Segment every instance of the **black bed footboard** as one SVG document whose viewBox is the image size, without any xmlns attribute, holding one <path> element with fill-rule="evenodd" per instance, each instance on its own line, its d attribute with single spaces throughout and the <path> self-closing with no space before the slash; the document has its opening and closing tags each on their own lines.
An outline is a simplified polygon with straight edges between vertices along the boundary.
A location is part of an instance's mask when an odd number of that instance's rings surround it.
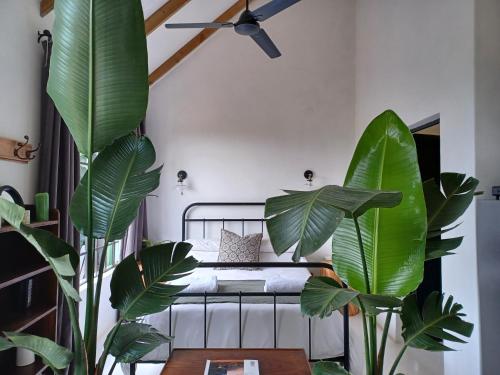
<svg viewBox="0 0 500 375">
<path fill-rule="evenodd" d="M 245 297 L 273 297 L 273 320 L 274 348 L 277 348 L 277 297 L 299 297 L 301 293 L 261 292 L 240 292 L 232 293 L 224 292 L 206 293 L 179 293 L 177 297 L 202 297 L 204 300 L 204 348 L 207 348 L 208 335 L 207 324 L 207 306 L 209 297 L 237 297 L 239 308 L 239 325 L 238 330 L 239 348 L 242 348 L 243 337 L 242 326 L 242 305 Z M 229 263 L 207 262 L 198 264 L 198 268 L 215 268 L 219 267 L 230 268 L 323 268 L 332 270 L 332 265 L 325 263 L 291 263 L 277 262 L 255 263 Z M 313 355 L 312 350 L 311 318 L 309 318 L 308 327 L 308 338 L 309 360 L 312 362 L 320 360 L 328 360 L 341 362 L 346 370 L 349 370 L 349 321 L 348 306 L 343 306 L 343 342 L 344 350 L 343 355 L 337 357 L 316 359 Z M 136 369 L 136 365 L 140 363 L 164 363 L 164 361 L 140 361 L 130 365 L 130 371 L 131 375 L 135 375 Z M 173 305 L 168 308 L 169 314 L 169 331 L 167 335 L 172 336 L 172 311 Z M 172 342 L 169 342 L 169 356 L 172 351 Z"/>
</svg>

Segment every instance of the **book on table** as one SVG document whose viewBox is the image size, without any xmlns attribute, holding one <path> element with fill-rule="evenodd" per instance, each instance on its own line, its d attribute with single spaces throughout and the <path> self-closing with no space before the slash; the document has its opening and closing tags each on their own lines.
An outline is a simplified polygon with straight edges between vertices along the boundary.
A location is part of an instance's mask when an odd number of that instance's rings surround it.
<svg viewBox="0 0 500 375">
<path fill-rule="evenodd" d="M 207 360 L 204 375 L 259 375 L 259 365 L 257 360 Z"/>
</svg>

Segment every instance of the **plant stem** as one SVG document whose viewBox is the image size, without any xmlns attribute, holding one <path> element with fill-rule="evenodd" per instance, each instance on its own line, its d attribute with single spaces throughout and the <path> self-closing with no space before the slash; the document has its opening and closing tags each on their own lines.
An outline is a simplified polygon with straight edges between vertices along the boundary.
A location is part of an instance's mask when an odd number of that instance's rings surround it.
<svg viewBox="0 0 500 375">
<path fill-rule="evenodd" d="M 370 332 L 370 337 L 371 343 L 370 348 L 371 352 L 370 352 L 372 367 L 372 375 L 375 375 L 377 370 L 378 365 L 377 362 L 377 328 L 376 317 L 374 316 L 370 316 L 368 317 Z"/>
<path fill-rule="evenodd" d="M 101 375 L 105 365 L 105 364 L 110 348 L 119 329 L 124 319 L 120 318 L 117 323 L 109 334 L 108 337 L 105 342 L 103 351 L 96 368 L 96 375 Z"/>
<path fill-rule="evenodd" d="M 99 314 L 100 300 L 104 270 L 107 252 L 107 248 L 109 244 L 109 240 L 106 239 L 104 245 L 100 259 L 98 277 L 95 292 L 95 297 L 93 307 L 93 314 L 94 318 L 92 322 L 90 334 L 90 342 L 91 346 L 95 348 L 97 344 L 97 325 Z M 95 363 L 95 357 L 94 360 Z"/>
<path fill-rule="evenodd" d="M 112 375 L 112 372 L 113 374 L 115 368 L 117 364 L 116 358 L 115 361 L 113 363 L 112 367 L 111 367 L 109 372 L 108 375 Z"/>
<path fill-rule="evenodd" d="M 73 339 L 75 351 L 74 366 L 74 375 L 87 375 L 88 373 L 87 355 L 79 324 L 77 317 L 76 307 L 74 301 L 67 296 L 65 296 L 66 302 L 68 306 L 69 313 L 73 336 Z"/>
<path fill-rule="evenodd" d="M 405 345 L 401 350 L 396 358 L 394 363 L 390 370 L 389 375 L 394 375 L 395 372 L 399 363 L 405 352 L 407 348 L 407 345 Z"/>
<path fill-rule="evenodd" d="M 374 375 L 377 367 L 377 335 L 376 318 L 369 315 L 368 320 L 369 327 L 366 327 L 366 321 L 364 321 L 364 328 L 369 332 L 368 339 L 369 342 L 368 347 L 365 344 L 365 350 L 368 350 L 367 356 L 369 356 L 370 360 L 369 374 Z M 370 284 L 368 270 L 364 248 L 363 243 L 362 236 L 357 216 L 352 219 L 354 220 L 357 237 L 363 268 L 363 273 L 366 292 L 367 294 L 371 294 Z M 366 320 L 366 311 L 362 310 L 364 318 Z M 366 342 L 366 336 L 365 339 Z"/>
<path fill-rule="evenodd" d="M 93 196 L 92 192 L 93 168 L 93 140 L 94 136 L 93 131 L 95 118 L 94 114 L 95 110 L 94 63 L 95 65 L 94 46 L 94 33 L 95 29 L 94 22 L 95 17 L 94 0 L 89 0 L 89 41 L 88 64 L 89 69 L 88 84 L 89 95 L 88 96 L 88 110 L 87 151 L 88 162 L 87 181 L 87 239 L 87 294 L 85 324 L 85 341 L 88 358 L 88 365 L 90 374 L 94 372 L 96 355 L 96 349 L 92 342 L 92 328 L 94 321 L 97 317 L 93 316 L 94 286 L 94 278 L 95 260 L 93 236 L 93 204 L 92 200 Z"/>
<path fill-rule="evenodd" d="M 362 315 L 363 330 L 364 340 L 365 362 L 366 368 L 367 373 L 370 374 L 372 373 L 372 367 L 370 354 L 370 341 L 368 335 L 368 329 L 366 321 L 366 314 L 365 309 L 359 297 L 356 297 L 358 301 Z"/>
<path fill-rule="evenodd" d="M 367 265 L 362 238 L 362 237 L 359 225 L 358 220 L 355 216 L 353 219 L 354 221 L 357 235 L 358 243 L 362 261 L 364 278 L 365 285 L 366 291 L 367 294 L 371 294 L 369 278 Z"/>
<path fill-rule="evenodd" d="M 392 311 L 389 311 L 387 314 L 383 330 L 378 357 L 377 364 L 378 364 L 377 369 L 377 375 L 383 375 L 384 360 L 385 354 L 386 345 L 387 341 L 388 333 L 392 316 Z"/>
</svg>

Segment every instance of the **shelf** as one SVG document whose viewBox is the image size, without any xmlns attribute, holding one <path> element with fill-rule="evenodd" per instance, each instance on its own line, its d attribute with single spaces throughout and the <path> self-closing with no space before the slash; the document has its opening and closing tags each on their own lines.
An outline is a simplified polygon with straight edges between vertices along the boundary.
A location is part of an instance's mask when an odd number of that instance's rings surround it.
<svg viewBox="0 0 500 375">
<path fill-rule="evenodd" d="M 47 316 L 56 310 L 58 306 L 42 306 L 38 307 L 32 307 L 24 312 L 14 313 L 14 312 L 3 318 L 4 322 L 0 322 L 0 329 L 3 331 L 13 331 L 18 332 L 23 331 Z"/>
<path fill-rule="evenodd" d="M 36 222 L 29 224 L 25 225 L 32 228 L 34 228 L 46 227 L 51 226 L 58 225 L 58 220 L 48 220 L 50 221 Z M 0 233 L 6 233 L 15 231 L 17 230 L 13 227 L 9 225 L 5 225 L 1 227 L 0 228 Z"/>
<path fill-rule="evenodd" d="M 51 270 L 50 265 L 44 264 L 37 267 L 33 269 L 32 267 L 28 269 L 28 266 L 14 270 L 10 273 L 6 275 L 1 275 L 0 284 L 0 289 L 2 289 L 19 282 L 28 279 L 45 272 Z"/>
<path fill-rule="evenodd" d="M 43 373 L 47 368 L 48 366 L 45 365 L 39 357 L 36 357 L 35 363 L 34 364 L 22 367 L 16 367 L 15 365 L 11 365 L 6 374 L 13 375 L 39 375 Z"/>
</svg>

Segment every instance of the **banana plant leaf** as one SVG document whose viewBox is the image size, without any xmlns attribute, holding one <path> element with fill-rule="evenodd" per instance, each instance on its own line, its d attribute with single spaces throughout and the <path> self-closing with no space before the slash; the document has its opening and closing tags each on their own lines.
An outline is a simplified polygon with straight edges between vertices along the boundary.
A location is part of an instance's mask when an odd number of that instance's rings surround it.
<svg viewBox="0 0 500 375">
<path fill-rule="evenodd" d="M 424 183 L 424 190 L 427 207 L 428 221 L 428 229 L 431 235 L 433 231 L 438 231 L 455 222 L 465 211 L 471 203 L 476 192 L 479 181 L 472 177 L 465 179 L 465 174 L 451 173 L 441 173 L 440 183 L 434 179 L 428 180 Z M 440 188 L 441 183 L 442 189 Z"/>
<path fill-rule="evenodd" d="M 127 134 L 138 126 L 145 116 L 148 96 L 148 68 L 146 40 L 141 0 L 99 0 L 89 1 L 57 0 L 55 7 L 55 20 L 53 30 L 53 46 L 49 78 L 47 90 L 65 121 L 81 153 L 89 157 L 98 152 L 118 138 Z"/>
<path fill-rule="evenodd" d="M 63 370 L 69 366 L 73 358 L 73 354 L 65 348 L 46 338 L 21 333 L 5 332 L 4 333 L 8 340 L 0 338 L 0 351 L 9 349 L 15 347 L 26 349 L 33 352 L 41 358 L 44 364 L 50 367 L 55 373 L 59 374 Z"/>
<path fill-rule="evenodd" d="M 401 202 L 401 193 L 388 191 L 378 191 L 347 188 L 333 185 L 328 185 L 314 191 L 287 191 L 287 195 L 270 198 L 266 201 L 265 212 L 267 229 L 275 252 L 280 255 L 290 248 L 293 244 L 297 243 L 293 258 L 297 262 L 301 256 L 310 255 L 320 248 L 331 236 L 344 217 L 358 217 L 368 210 L 375 207 L 393 207 Z"/>
<path fill-rule="evenodd" d="M 452 251 L 459 247 L 463 241 L 463 237 L 455 237 L 457 238 L 443 239 L 435 238 L 431 239 L 427 239 L 426 246 L 426 260 L 435 259 L 454 254 Z"/>
<path fill-rule="evenodd" d="M 461 318 L 466 315 L 461 313 L 462 305 L 453 302 L 453 297 L 449 296 L 444 306 L 443 305 L 444 295 L 438 292 L 434 292 L 429 295 L 425 301 L 421 313 L 418 305 L 416 295 L 412 293 L 404 299 L 401 316 L 403 327 L 403 337 L 406 345 L 412 347 L 432 351 L 449 351 L 454 349 L 444 345 L 438 340 L 445 340 L 460 343 L 466 343 L 456 335 L 470 337 L 473 330 L 473 324 L 465 321 Z"/>
<path fill-rule="evenodd" d="M 110 346 L 110 354 L 113 355 L 118 363 L 132 363 L 136 362 L 159 346 L 168 342 L 172 339 L 164 335 L 150 325 L 134 322 L 122 324 L 112 339 Z M 111 340 L 111 336 L 108 335 L 107 341 Z"/>
<path fill-rule="evenodd" d="M 339 364 L 335 362 L 331 362 L 321 361 L 323 362 L 319 362 L 314 365 L 312 371 L 312 375 L 350 375 L 351 373 L 346 370 Z"/>
<path fill-rule="evenodd" d="M 184 289 L 187 285 L 172 285 L 167 282 L 181 278 L 191 273 L 199 263 L 192 257 L 186 257 L 192 246 L 184 242 L 162 244 L 142 250 L 139 254 L 139 261 L 135 259 L 134 254 L 127 257 L 116 267 L 111 280 L 111 299 L 112 307 L 120 311 L 122 318 L 132 320 L 142 316 L 159 312 L 164 310 L 176 300 L 175 295 Z"/>
<path fill-rule="evenodd" d="M 359 294 L 356 299 L 352 301 L 355 305 L 361 308 L 361 304 L 362 305 L 367 315 L 374 316 L 388 311 L 397 312 L 402 305 L 402 301 L 396 297 L 380 295 L 370 294 Z"/>
<path fill-rule="evenodd" d="M 453 254 L 453 251 L 461 245 L 463 237 L 459 237 L 444 239 L 438 238 L 443 234 L 454 229 L 460 225 L 460 223 L 450 227 L 447 227 L 456 221 L 472 203 L 479 181 L 472 177 L 465 179 L 465 174 L 451 173 L 442 173 L 439 181 L 431 179 L 424 183 L 424 191 L 426 202 L 428 218 L 428 228 L 426 250 L 426 260 L 434 259 Z"/>
<path fill-rule="evenodd" d="M 6 339 L 2 337 L 0 337 L 0 351 L 2 351 L 10 349 L 15 347 L 15 345 Z"/>
<path fill-rule="evenodd" d="M 154 147 L 148 138 L 130 134 L 117 140 L 101 152 L 94 161 L 93 170 L 93 230 L 92 237 L 97 238 L 105 238 L 110 241 L 122 238 L 130 225 L 136 217 L 139 206 L 146 196 L 158 187 L 159 183 L 161 167 L 148 172 L 146 171 L 154 164 L 156 157 Z M 88 175 L 85 174 L 75 192 L 70 207 L 70 214 L 73 222 L 77 229 L 86 235 L 90 236 L 88 225 Z"/>
<path fill-rule="evenodd" d="M 301 294 L 300 300 L 302 313 L 309 316 L 318 316 L 322 318 L 329 316 L 335 311 L 338 310 L 353 300 L 359 293 L 355 291 L 343 288 L 334 280 L 328 277 L 311 277 L 307 282 Z"/>
<path fill-rule="evenodd" d="M 0 217 L 10 223 L 26 240 L 32 244 L 35 248 L 51 266 L 57 277 L 63 291 L 67 296 L 75 301 L 80 301 L 79 295 L 72 285 L 71 280 L 75 275 L 75 270 L 79 261 L 78 255 L 72 247 L 51 233 L 40 229 L 32 228 L 21 223 L 24 216 L 25 209 L 0 197 Z"/>
<path fill-rule="evenodd" d="M 374 294 L 394 296 L 404 296 L 416 289 L 422 280 L 425 255 L 425 240 L 427 227 L 425 202 L 414 140 L 408 128 L 393 111 L 386 111 L 373 120 L 363 134 L 357 146 L 346 177 L 344 185 L 351 188 L 402 191 L 403 198 L 401 204 L 394 208 L 379 208 L 367 211 L 359 220 L 366 258 L 370 292 Z M 351 288 L 367 293 L 364 277 L 363 264 L 353 220 L 344 220 L 337 229 L 333 238 L 333 262 L 336 272 Z"/>
</svg>

